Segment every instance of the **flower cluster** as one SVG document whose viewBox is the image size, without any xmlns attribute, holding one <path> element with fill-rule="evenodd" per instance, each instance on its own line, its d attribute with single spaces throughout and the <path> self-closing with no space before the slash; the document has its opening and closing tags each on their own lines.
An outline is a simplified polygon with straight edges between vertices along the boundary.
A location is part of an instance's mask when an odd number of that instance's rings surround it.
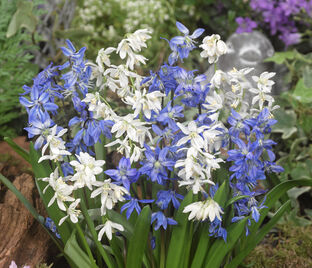
<svg viewBox="0 0 312 268">
<path fill-rule="evenodd" d="M 312 2 L 305 0 L 282 0 L 284 1 L 269 0 L 261 1 L 255 0 L 250 1 L 250 6 L 253 11 L 261 14 L 263 22 L 258 24 L 265 24 L 270 30 L 271 35 L 275 35 L 278 34 L 278 36 L 285 44 L 287 46 L 299 43 L 301 39 L 301 35 L 295 22 L 295 16 L 299 16 L 298 15 L 311 17 L 312 13 Z M 247 18 L 239 17 L 235 19 L 239 26 L 236 31 L 237 33 L 248 32 L 257 27 L 258 23 L 254 21 L 247 17 Z"/>
<path fill-rule="evenodd" d="M 257 89 L 247 88 L 244 76 L 253 69 L 233 70 L 227 73 L 217 71 L 209 84 L 204 74 L 199 74 L 197 70 L 185 70 L 180 64 L 197 46 L 195 40 L 203 34 L 204 29 L 197 29 L 192 33 L 181 23 L 177 22 L 176 26 L 183 35 L 175 37 L 168 41 L 172 51 L 168 58 L 168 64 L 164 63 L 157 72 L 150 71 L 150 75 L 145 77 L 134 71 L 137 65 L 144 65 L 147 60 L 139 54 L 152 34 L 145 28 L 128 35 L 115 47 L 104 48 L 99 51 L 96 64 L 84 60 L 85 47 L 77 51 L 71 42 L 67 40 L 67 47 L 61 48 L 68 61 L 60 66 L 50 66 L 35 78 L 33 87 L 25 89 L 25 95 L 30 95 L 30 100 L 24 96 L 19 99 L 27 109 L 29 116 L 29 127 L 25 128 L 31 137 L 37 136 L 36 149 L 42 148 L 42 155 L 38 162 L 51 160 L 54 171 L 47 177 L 41 179 L 47 183 L 44 194 L 50 186 L 54 194 L 48 204 L 49 208 L 55 203 L 66 214 L 59 220 L 59 225 L 69 220 L 76 224 L 85 216 L 79 207 L 86 203 L 98 212 L 95 222 L 99 242 L 105 234 L 110 240 L 114 231 L 124 232 L 124 226 L 111 220 L 109 211 L 115 209 L 125 213 L 127 219 L 131 218 L 134 211 L 139 215 L 144 204 L 152 207 L 151 223 L 155 230 L 178 224 L 173 217 L 188 190 L 194 194 L 194 200 L 183 208 L 183 213 L 190 213 L 188 219 L 209 222 L 208 234 L 226 240 L 227 234 L 223 221 L 224 209 L 215 196 L 220 186 L 214 172 L 224 166 L 226 161 L 232 162 L 229 178 L 232 196 L 246 196 L 234 203 L 235 208 L 233 222 L 249 216 L 257 222 L 262 206 L 255 197 L 260 193 L 255 190 L 259 179 L 265 179 L 267 172 L 279 172 L 283 169 L 274 163 L 275 157 L 272 151 L 273 142 L 266 137 L 275 121 L 272 117 L 274 99 L 269 94 L 274 83 L 271 79 L 275 74 L 266 72 L 253 78 L 257 83 Z M 218 34 L 203 38 L 201 57 L 208 58 L 208 63 L 215 63 L 228 49 Z M 75 116 L 68 120 L 66 128 L 61 128 L 54 123 L 60 105 L 72 102 Z M 109 160 L 103 158 L 108 150 L 115 150 L 123 155 L 116 167 L 108 168 Z M 249 114 L 240 110 L 243 106 L 243 95 L 247 89 L 255 95 Z M 228 129 L 219 117 L 227 102 L 231 102 L 233 108 L 228 119 Z M 121 99 L 116 108 L 111 105 L 106 97 L 107 90 L 118 95 Z M 115 52 L 124 63 L 117 66 L 112 64 L 110 57 Z M 232 91 L 224 92 L 224 84 L 230 85 Z M 189 117 L 184 111 L 194 111 Z M 122 110 L 118 106 L 128 107 Z"/>
</svg>

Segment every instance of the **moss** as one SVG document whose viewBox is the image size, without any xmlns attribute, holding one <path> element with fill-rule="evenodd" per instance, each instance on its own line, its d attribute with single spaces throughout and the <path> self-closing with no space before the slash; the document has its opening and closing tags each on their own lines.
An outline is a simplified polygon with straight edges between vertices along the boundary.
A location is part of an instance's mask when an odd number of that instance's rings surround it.
<svg viewBox="0 0 312 268">
<path fill-rule="evenodd" d="M 262 268 L 272 268 L 276 267 L 283 268 L 308 268 L 312 267 L 312 226 L 300 227 L 287 224 L 285 225 L 281 225 L 277 227 L 275 232 L 266 237 L 262 243 L 256 247 L 252 253 L 245 259 L 244 264 L 245 267 Z"/>
</svg>

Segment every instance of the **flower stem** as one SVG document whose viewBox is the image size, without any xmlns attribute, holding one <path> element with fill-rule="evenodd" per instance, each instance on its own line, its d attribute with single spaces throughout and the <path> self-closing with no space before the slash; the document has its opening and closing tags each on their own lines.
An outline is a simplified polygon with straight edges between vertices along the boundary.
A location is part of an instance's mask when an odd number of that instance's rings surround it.
<svg viewBox="0 0 312 268">
<path fill-rule="evenodd" d="M 112 268 L 114 267 L 112 258 L 108 255 L 103 246 L 98 239 L 96 231 L 94 227 L 94 224 L 90 217 L 85 203 L 84 196 L 82 189 L 80 189 L 78 190 L 81 200 L 81 210 L 83 215 L 85 219 L 91 234 L 94 242 L 95 242 L 96 246 L 104 260 L 108 268 Z"/>
<path fill-rule="evenodd" d="M 83 245 L 86 250 L 92 265 L 92 267 L 99 267 L 96 264 L 94 259 L 90 248 L 88 244 L 81 228 L 79 224 L 80 223 L 75 223 L 77 224 L 74 224 L 80 238 Z"/>
<path fill-rule="evenodd" d="M 161 246 L 160 261 L 160 266 L 158 267 L 162 268 L 165 268 L 165 231 L 162 229 L 160 229 L 161 235 Z"/>
</svg>

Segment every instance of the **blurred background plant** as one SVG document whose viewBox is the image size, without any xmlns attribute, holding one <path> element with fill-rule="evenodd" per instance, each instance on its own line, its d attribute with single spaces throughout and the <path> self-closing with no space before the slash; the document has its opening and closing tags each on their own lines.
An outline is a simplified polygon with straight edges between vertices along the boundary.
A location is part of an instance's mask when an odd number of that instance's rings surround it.
<svg viewBox="0 0 312 268">
<path fill-rule="evenodd" d="M 29 83 L 38 71 L 38 67 L 31 62 L 34 56 L 31 51 L 40 49 L 32 43 L 32 38 L 35 30 L 36 18 L 32 12 L 32 3 L 24 5 L 24 2 L 1 0 L 0 5 L 0 82 L 0 130 L 1 136 L 15 136 L 20 133 L 20 130 L 23 125 L 20 118 L 25 115 L 21 110 L 19 105 L 18 94 L 23 92 L 22 86 Z M 33 34 L 30 34 L 24 30 L 25 28 Z M 21 12 L 23 8 L 25 12 Z"/>
</svg>

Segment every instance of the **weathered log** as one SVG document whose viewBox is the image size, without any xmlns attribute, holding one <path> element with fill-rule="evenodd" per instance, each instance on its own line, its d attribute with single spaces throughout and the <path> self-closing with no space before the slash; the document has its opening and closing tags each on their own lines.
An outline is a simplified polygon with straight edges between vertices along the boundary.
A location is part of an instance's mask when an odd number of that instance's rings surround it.
<svg viewBox="0 0 312 268">
<path fill-rule="evenodd" d="M 7 191 L 0 205 L 0 225 L 1 229 L 0 236 L 0 267 L 8 267 L 13 259 L 19 267 L 26 264 L 33 267 L 40 262 L 46 262 L 50 253 L 50 249 L 54 247 L 53 244 L 48 235 L 43 228 L 32 216 L 24 206 L 11 191 Z M 25 173 L 15 178 L 13 182 L 15 186 L 33 205 L 41 214 L 44 214 L 44 209 L 35 187 L 34 181 L 31 175 Z"/>
</svg>

